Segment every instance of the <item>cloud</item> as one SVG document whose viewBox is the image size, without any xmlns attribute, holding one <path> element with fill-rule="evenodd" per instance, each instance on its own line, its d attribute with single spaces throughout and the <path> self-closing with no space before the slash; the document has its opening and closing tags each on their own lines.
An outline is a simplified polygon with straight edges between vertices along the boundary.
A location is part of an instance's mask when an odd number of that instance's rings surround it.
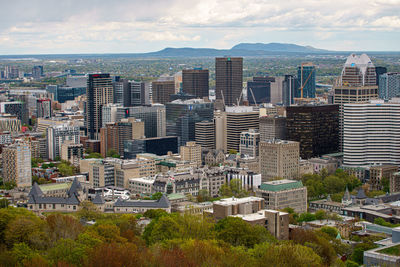
<svg viewBox="0 0 400 267">
<path fill-rule="evenodd" d="M 33 0 L 29 1 L 15 0 L 7 4 L 3 3 L 0 12 L 0 53 L 62 53 L 91 52 L 95 44 L 96 51 L 107 52 L 140 52 L 163 48 L 167 46 L 189 46 L 206 47 L 215 45 L 219 48 L 229 47 L 238 42 L 252 41 L 259 42 L 275 41 L 280 42 L 290 42 L 313 45 L 326 41 L 350 41 L 363 50 L 362 43 L 352 40 L 354 33 L 362 33 L 361 39 L 366 40 L 370 36 L 386 33 L 393 37 L 385 44 L 396 48 L 400 38 L 400 0 L 339 0 L 333 1 L 319 0 L 204 0 L 200 1 L 178 0 L 154 0 L 150 1 L 128 0 L 116 0 L 111 4 L 109 0 L 62 1 L 42 0 Z"/>
</svg>

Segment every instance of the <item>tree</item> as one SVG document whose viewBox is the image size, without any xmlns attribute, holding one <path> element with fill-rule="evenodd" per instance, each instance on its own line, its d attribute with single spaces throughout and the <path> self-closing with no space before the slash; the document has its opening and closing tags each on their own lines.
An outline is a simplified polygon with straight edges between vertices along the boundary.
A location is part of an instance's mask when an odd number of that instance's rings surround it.
<svg viewBox="0 0 400 267">
<path fill-rule="evenodd" d="M 47 225 L 46 230 L 47 236 L 49 237 L 49 241 L 53 243 L 58 241 L 60 239 L 70 239 L 75 240 L 79 234 L 83 232 L 83 227 L 79 221 L 74 217 L 70 215 L 56 214 L 51 214 L 46 217 L 46 221 Z"/>
<path fill-rule="evenodd" d="M 5 198 L 0 198 L 0 208 L 7 208 L 9 204 L 9 201 Z"/>
<path fill-rule="evenodd" d="M 159 192 L 155 192 L 157 193 L 152 194 L 151 199 L 154 200 L 159 200 L 163 195 L 163 193 Z"/>
<path fill-rule="evenodd" d="M 336 228 L 327 226 L 323 226 L 320 230 L 321 232 L 325 233 L 330 237 L 333 239 L 336 238 L 339 232 Z"/>
<path fill-rule="evenodd" d="M 248 192 L 242 188 L 242 182 L 238 179 L 233 179 L 228 183 L 223 184 L 220 189 L 220 195 L 224 197 L 232 197 L 230 196 L 239 197 L 244 197 L 248 195 Z"/>
<path fill-rule="evenodd" d="M 143 215 L 145 217 L 152 219 L 157 219 L 162 216 L 168 215 L 168 214 L 165 210 L 161 209 L 150 209 L 146 211 Z"/>
<path fill-rule="evenodd" d="M 61 262 L 74 265 L 79 267 L 86 258 L 87 252 L 86 254 L 87 247 L 82 244 L 78 243 L 71 239 L 61 239 L 57 241 L 55 246 L 50 249 L 48 253 L 48 257 L 50 261 L 54 266 Z"/>
<path fill-rule="evenodd" d="M 383 191 L 386 192 L 390 192 L 390 182 L 388 177 L 383 177 L 381 181 L 381 186 Z"/>
<path fill-rule="evenodd" d="M 107 152 L 107 157 L 120 158 L 120 156 L 116 150 L 114 149 L 109 149 Z"/>
<path fill-rule="evenodd" d="M 368 243 L 360 243 L 356 245 L 351 256 L 351 260 L 361 265 L 363 264 L 363 259 L 364 251 L 372 249 L 377 247 L 378 246 L 371 242 L 366 242 Z"/>
<path fill-rule="evenodd" d="M 94 220 L 100 217 L 100 213 L 96 205 L 89 201 L 82 201 L 80 204 L 80 208 L 78 212 L 77 213 L 79 218 L 83 218 L 87 220 Z"/>
<path fill-rule="evenodd" d="M 210 201 L 211 199 L 210 195 L 208 191 L 209 190 L 204 189 L 200 189 L 202 190 L 199 190 L 199 192 L 197 196 L 197 202 L 203 202 Z"/>
<path fill-rule="evenodd" d="M 231 154 L 237 154 L 238 152 L 238 151 L 234 149 L 230 149 L 228 153 Z"/>
<path fill-rule="evenodd" d="M 319 210 L 315 212 L 315 218 L 318 220 L 322 220 L 327 218 L 327 216 L 326 211 L 322 210 Z"/>
<path fill-rule="evenodd" d="M 89 155 L 85 157 L 86 159 L 93 158 L 103 158 L 101 154 L 99 153 L 93 152 L 95 153 L 90 153 Z"/>
<path fill-rule="evenodd" d="M 71 176 L 75 174 L 75 170 L 74 166 L 71 165 L 70 162 L 66 161 L 63 161 L 57 165 L 57 167 L 62 176 Z"/>
</svg>

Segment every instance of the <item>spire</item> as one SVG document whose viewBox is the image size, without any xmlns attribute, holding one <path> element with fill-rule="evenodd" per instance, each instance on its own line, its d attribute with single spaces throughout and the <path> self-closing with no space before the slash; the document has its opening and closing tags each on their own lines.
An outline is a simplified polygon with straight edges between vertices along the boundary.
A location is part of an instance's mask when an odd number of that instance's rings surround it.
<svg viewBox="0 0 400 267">
<path fill-rule="evenodd" d="M 342 200 L 345 201 L 350 201 L 351 199 L 351 198 L 347 185 L 346 187 L 346 191 L 345 192 Z"/>
<path fill-rule="evenodd" d="M 39 186 L 35 181 L 28 195 L 29 196 L 36 196 L 34 197 L 42 196 L 43 194 L 43 193 Z"/>
</svg>

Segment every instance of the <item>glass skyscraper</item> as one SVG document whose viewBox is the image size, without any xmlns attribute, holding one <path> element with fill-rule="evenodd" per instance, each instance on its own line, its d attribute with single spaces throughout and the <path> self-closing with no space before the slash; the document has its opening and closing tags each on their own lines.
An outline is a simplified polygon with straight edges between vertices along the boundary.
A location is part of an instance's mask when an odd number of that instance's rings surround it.
<svg viewBox="0 0 400 267">
<path fill-rule="evenodd" d="M 303 91 L 303 98 L 315 98 L 316 88 L 316 71 L 315 66 L 310 63 L 303 63 L 301 64 L 303 65 L 298 67 L 298 76 L 297 74 L 299 84 L 297 92 L 296 97 L 301 97 L 301 86 L 304 86 Z"/>
</svg>

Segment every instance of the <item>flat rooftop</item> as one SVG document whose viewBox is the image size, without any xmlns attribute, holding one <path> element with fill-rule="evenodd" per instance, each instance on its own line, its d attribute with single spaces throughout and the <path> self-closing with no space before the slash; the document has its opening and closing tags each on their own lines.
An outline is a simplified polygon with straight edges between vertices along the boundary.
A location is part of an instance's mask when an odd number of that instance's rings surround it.
<svg viewBox="0 0 400 267">
<path fill-rule="evenodd" d="M 281 179 L 283 180 L 277 180 L 263 183 L 260 185 L 260 189 L 266 191 L 274 191 L 274 192 L 287 190 L 301 188 L 303 187 L 303 185 L 301 181 L 285 179 Z"/>
<path fill-rule="evenodd" d="M 233 198 L 228 198 L 222 199 L 218 201 L 215 201 L 214 204 L 226 206 L 233 205 L 241 204 L 256 201 L 264 201 L 264 199 L 263 198 L 255 197 L 251 197 L 237 198 L 231 197 Z"/>
<path fill-rule="evenodd" d="M 68 190 L 70 188 L 71 184 L 72 183 L 53 183 L 49 184 L 45 184 L 39 185 L 40 188 L 43 192 L 57 190 Z"/>
</svg>

